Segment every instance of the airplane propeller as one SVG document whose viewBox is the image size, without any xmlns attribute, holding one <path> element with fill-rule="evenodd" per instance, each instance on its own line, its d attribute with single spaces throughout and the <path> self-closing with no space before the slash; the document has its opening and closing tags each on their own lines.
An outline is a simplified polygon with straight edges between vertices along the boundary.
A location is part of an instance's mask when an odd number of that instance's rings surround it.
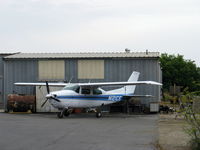
<svg viewBox="0 0 200 150">
<path fill-rule="evenodd" d="M 48 95 L 50 93 L 48 81 L 46 81 L 46 85 L 47 93 Z"/>
<path fill-rule="evenodd" d="M 42 102 L 41 108 L 42 107 L 46 104 L 47 100 L 48 102 L 48 97 L 43 104 Z"/>
<path fill-rule="evenodd" d="M 54 97 L 56 96 L 49 96 L 51 97 L 46 97 L 46 101 L 45 99 L 44 103 L 42 103 L 41 107 L 43 107 L 49 99 L 53 99 L 58 102 L 60 102 L 60 100 L 56 98 Z M 48 81 L 46 81 L 46 84 L 47 94 L 50 94 L 50 91 Z"/>
</svg>

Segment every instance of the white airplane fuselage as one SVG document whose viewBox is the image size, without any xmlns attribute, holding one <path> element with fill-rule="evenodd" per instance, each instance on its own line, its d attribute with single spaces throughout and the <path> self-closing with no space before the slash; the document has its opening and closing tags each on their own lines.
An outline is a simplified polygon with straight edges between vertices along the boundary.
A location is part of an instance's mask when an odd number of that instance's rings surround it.
<svg viewBox="0 0 200 150">
<path fill-rule="evenodd" d="M 115 103 L 119 101 L 123 100 L 123 98 L 124 94 L 114 94 L 108 93 L 102 90 L 102 94 L 97 95 L 87 94 L 80 94 L 75 92 L 71 90 L 63 90 L 59 91 L 56 91 L 52 92 L 45 97 L 54 97 L 59 100 L 60 100 L 60 102 L 56 101 L 53 99 L 49 98 L 49 101 L 52 106 L 59 109 L 70 108 L 93 108 L 101 106 L 110 104 Z"/>
</svg>

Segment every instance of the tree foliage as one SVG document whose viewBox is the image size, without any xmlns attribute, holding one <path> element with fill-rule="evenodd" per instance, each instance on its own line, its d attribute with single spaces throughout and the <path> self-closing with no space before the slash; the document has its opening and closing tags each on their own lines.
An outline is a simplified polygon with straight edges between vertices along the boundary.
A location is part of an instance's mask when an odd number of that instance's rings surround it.
<svg viewBox="0 0 200 150">
<path fill-rule="evenodd" d="M 162 54 L 160 59 L 162 71 L 163 73 L 163 86 L 164 90 L 168 90 L 171 85 L 172 87 L 175 83 L 178 86 L 183 86 L 183 88 L 185 88 L 187 87 L 189 91 L 199 91 L 200 89 L 200 68 L 198 68 L 194 62 L 194 61 L 184 59 L 183 55 L 169 55 L 165 53 L 163 54 Z"/>
</svg>

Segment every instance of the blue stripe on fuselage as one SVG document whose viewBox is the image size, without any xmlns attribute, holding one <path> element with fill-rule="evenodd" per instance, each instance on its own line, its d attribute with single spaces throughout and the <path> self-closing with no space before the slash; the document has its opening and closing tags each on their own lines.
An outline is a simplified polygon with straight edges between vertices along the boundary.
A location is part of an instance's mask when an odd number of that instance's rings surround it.
<svg viewBox="0 0 200 150">
<path fill-rule="evenodd" d="M 85 95 L 87 96 L 82 95 L 79 95 L 75 96 L 57 96 L 58 99 L 72 99 L 87 100 L 93 100 L 108 101 L 121 101 L 125 95 Z"/>
</svg>

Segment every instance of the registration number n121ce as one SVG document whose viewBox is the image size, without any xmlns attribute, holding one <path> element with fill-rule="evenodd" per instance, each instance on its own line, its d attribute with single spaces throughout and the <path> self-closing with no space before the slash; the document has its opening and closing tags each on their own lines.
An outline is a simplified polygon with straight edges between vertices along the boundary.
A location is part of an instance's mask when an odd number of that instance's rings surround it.
<svg viewBox="0 0 200 150">
<path fill-rule="evenodd" d="M 115 101 L 120 101 L 122 97 L 123 96 L 109 96 L 108 100 Z"/>
</svg>

